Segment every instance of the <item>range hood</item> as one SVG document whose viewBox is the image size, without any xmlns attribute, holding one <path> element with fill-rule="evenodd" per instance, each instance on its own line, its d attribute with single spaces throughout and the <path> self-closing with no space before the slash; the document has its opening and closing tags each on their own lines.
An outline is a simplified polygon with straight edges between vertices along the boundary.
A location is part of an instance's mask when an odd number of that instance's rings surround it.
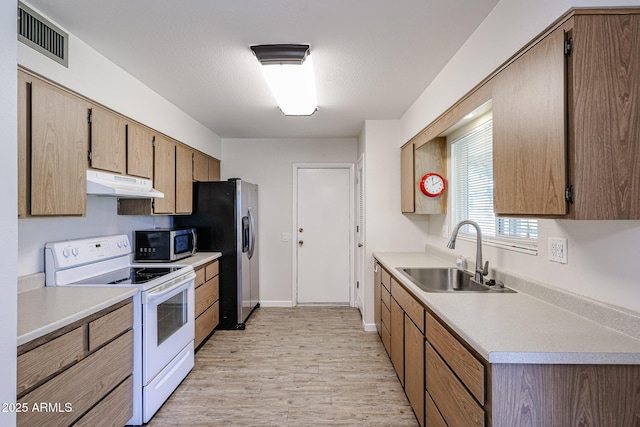
<svg viewBox="0 0 640 427">
<path fill-rule="evenodd" d="M 87 170 L 87 194 L 92 195 L 106 196 L 122 198 L 164 198 L 164 193 L 154 189 L 151 180 L 142 178 L 116 174 L 93 170 Z"/>
</svg>

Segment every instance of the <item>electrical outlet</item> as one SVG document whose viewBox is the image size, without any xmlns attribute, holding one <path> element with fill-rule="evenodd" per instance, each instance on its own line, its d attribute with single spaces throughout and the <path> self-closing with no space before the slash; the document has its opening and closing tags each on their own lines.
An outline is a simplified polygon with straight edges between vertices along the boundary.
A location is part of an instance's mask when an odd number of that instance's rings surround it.
<svg viewBox="0 0 640 427">
<path fill-rule="evenodd" d="M 281 241 L 284 242 L 289 242 L 290 238 L 290 233 L 286 232 L 282 232 L 281 235 Z"/>
<path fill-rule="evenodd" d="M 443 225 L 441 232 L 442 237 L 447 238 L 449 237 L 449 229 L 448 225 Z"/>
<path fill-rule="evenodd" d="M 568 261 L 567 259 L 568 241 L 566 238 L 548 237 L 548 259 L 551 261 L 561 263 L 566 265 Z"/>
</svg>

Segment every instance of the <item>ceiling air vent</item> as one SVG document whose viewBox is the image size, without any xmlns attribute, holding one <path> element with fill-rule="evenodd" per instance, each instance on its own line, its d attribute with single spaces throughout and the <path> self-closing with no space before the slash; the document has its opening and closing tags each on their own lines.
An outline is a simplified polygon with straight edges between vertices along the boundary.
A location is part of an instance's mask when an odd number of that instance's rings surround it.
<svg viewBox="0 0 640 427">
<path fill-rule="evenodd" d="M 18 40 L 68 68 L 68 34 L 22 3 L 18 2 Z"/>
</svg>

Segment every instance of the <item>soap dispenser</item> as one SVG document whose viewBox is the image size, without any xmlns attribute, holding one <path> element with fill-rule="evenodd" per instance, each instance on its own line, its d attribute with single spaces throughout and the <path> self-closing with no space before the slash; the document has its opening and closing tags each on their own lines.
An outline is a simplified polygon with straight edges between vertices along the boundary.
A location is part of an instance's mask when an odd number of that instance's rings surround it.
<svg viewBox="0 0 640 427">
<path fill-rule="evenodd" d="M 458 270 L 465 271 L 466 269 L 466 264 L 465 259 L 463 255 L 459 255 L 459 256 L 456 262 L 456 266 Z"/>
</svg>

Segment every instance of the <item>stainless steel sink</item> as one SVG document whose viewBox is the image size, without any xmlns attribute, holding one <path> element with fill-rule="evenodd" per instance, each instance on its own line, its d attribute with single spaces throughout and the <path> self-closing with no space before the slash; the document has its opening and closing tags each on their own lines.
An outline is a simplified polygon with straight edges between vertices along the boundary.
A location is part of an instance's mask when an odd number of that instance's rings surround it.
<svg viewBox="0 0 640 427">
<path fill-rule="evenodd" d="M 516 291 L 497 285 L 491 286 L 479 283 L 473 280 L 473 275 L 455 268 L 399 268 L 398 270 L 422 290 L 426 292 L 480 292 L 503 293 L 512 293 Z"/>
</svg>

